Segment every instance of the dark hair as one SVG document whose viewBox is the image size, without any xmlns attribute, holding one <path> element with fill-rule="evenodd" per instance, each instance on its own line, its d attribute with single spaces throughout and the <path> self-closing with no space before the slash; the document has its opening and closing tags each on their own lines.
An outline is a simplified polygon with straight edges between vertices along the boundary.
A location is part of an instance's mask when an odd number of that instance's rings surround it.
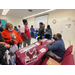
<svg viewBox="0 0 75 75">
<path fill-rule="evenodd" d="M 48 26 L 46 27 L 50 29 L 50 25 L 46 25 Z"/>
<path fill-rule="evenodd" d="M 33 25 L 30 26 L 33 27 Z"/>
<path fill-rule="evenodd" d="M 58 36 L 61 40 L 62 37 L 63 36 L 59 33 L 57 33 L 57 38 Z"/>
<path fill-rule="evenodd" d="M 41 22 L 38 24 L 43 25 L 43 23 Z"/>
<path fill-rule="evenodd" d="M 0 22 L 1 24 L 1 20 L 0 18 Z"/>
<path fill-rule="evenodd" d="M 20 27 L 20 25 L 17 26 Z"/>
<path fill-rule="evenodd" d="M 23 24 L 24 24 L 28 21 L 25 19 L 22 20 Z"/>
<path fill-rule="evenodd" d="M 14 26 L 14 28 L 17 28 L 17 26 Z"/>
</svg>

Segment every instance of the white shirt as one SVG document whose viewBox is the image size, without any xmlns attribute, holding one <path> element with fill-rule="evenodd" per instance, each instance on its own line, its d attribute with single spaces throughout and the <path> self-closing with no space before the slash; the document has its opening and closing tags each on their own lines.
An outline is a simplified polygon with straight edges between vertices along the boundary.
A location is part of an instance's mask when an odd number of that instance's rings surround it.
<svg viewBox="0 0 75 75">
<path fill-rule="evenodd" d="M 25 33 L 25 26 L 23 24 L 20 28 L 20 32 L 23 33 Z"/>
</svg>

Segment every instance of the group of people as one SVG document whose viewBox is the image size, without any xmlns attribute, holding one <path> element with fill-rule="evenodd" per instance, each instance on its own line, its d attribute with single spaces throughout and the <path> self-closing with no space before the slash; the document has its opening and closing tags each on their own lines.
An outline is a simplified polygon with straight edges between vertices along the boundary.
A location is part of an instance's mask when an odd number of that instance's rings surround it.
<svg viewBox="0 0 75 75">
<path fill-rule="evenodd" d="M 24 25 L 19 26 L 19 29 L 17 29 L 16 25 L 13 29 L 13 25 L 11 23 L 7 23 L 5 26 L 5 28 L 3 28 L 1 24 L 1 19 L 0 22 L 0 64 L 1 62 L 4 66 L 4 63 L 6 66 L 6 63 L 4 59 L 3 58 L 4 55 L 6 50 L 8 50 L 6 49 L 10 50 L 10 46 L 16 44 L 19 49 L 19 45 L 23 43 L 23 47 L 26 47 L 26 43 L 28 45 L 30 45 L 31 41 L 31 36 L 32 33 L 33 36 L 34 34 L 35 29 L 33 28 L 33 24 L 29 30 L 28 25 L 28 21 L 25 19 L 22 20 L 23 24 Z M 65 49 L 64 42 L 63 42 L 61 34 L 57 33 L 59 34 L 55 34 L 53 38 L 54 40 L 55 41 L 51 43 L 47 43 L 47 46 L 49 50 L 47 53 L 47 55 L 49 55 L 53 57 L 55 57 L 59 59 L 61 59 L 64 53 L 65 53 Z M 40 27 L 38 32 L 38 36 L 37 40 L 39 41 L 39 40 L 44 38 L 44 33 L 45 25 L 41 22 L 39 23 Z M 50 34 L 52 34 L 52 31 L 49 24 L 46 29 L 46 38 L 49 39 L 50 38 Z M 31 33 L 30 35 L 30 30 L 31 32 Z"/>
</svg>

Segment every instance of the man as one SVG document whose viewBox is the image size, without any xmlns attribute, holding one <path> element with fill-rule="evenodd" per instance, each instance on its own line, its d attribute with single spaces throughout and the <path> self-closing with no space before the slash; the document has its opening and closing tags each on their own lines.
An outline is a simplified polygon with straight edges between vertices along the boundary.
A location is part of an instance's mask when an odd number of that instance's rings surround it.
<svg viewBox="0 0 75 75">
<path fill-rule="evenodd" d="M 42 27 L 42 23 L 39 23 L 40 26 L 38 34 L 38 39 L 36 40 L 40 41 L 38 40 L 43 39 L 44 35 L 44 28 Z"/>
<path fill-rule="evenodd" d="M 1 23 L 1 18 L 0 21 L 0 32 L 4 31 L 3 30 L 3 27 Z"/>
<path fill-rule="evenodd" d="M 41 24 L 43 28 L 45 28 L 45 24 L 42 22 L 39 23 Z"/>
<path fill-rule="evenodd" d="M 30 45 L 31 39 L 30 31 L 27 25 L 28 25 L 28 23 L 26 19 L 24 19 L 22 20 L 24 25 L 23 25 L 20 27 L 21 37 L 23 41 L 23 48 L 24 46 L 25 48 L 26 44 Z"/>
<path fill-rule="evenodd" d="M 49 50 L 47 53 L 47 55 L 54 57 L 58 59 L 62 59 L 63 56 L 65 52 L 65 48 L 64 43 L 62 39 L 62 35 L 59 33 L 54 35 L 56 36 L 53 38 L 56 40 L 52 43 L 47 43 L 47 47 Z"/>
</svg>

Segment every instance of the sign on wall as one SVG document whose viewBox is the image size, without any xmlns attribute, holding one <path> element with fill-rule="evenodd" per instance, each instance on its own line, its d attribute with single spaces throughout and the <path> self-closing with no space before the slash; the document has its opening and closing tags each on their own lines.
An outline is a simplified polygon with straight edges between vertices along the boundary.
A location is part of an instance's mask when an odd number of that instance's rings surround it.
<svg viewBox="0 0 75 75">
<path fill-rule="evenodd" d="M 1 19 L 1 23 L 5 29 L 5 26 L 7 22 L 7 20 L 5 19 Z"/>
</svg>

